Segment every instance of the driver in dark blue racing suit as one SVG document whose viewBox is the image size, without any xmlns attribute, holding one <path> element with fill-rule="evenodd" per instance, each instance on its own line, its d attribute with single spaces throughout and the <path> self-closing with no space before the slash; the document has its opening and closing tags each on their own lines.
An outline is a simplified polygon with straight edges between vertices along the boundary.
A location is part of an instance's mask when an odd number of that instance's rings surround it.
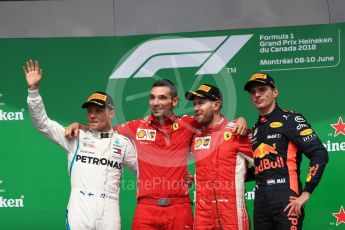
<svg viewBox="0 0 345 230">
<path fill-rule="evenodd" d="M 298 113 L 281 109 L 276 102 L 278 91 L 274 81 L 269 75 L 261 73 L 255 73 L 245 85 L 244 89 L 249 92 L 252 103 L 259 111 L 259 118 L 252 131 L 252 146 L 254 158 L 254 173 L 256 184 L 254 210 L 254 226 L 255 230 L 260 230 L 277 229 L 281 230 L 302 229 L 304 215 L 304 211 L 303 207 L 310 197 L 310 195 L 318 184 L 328 161 L 328 155 L 327 151 L 314 131 L 303 116 Z M 300 166 L 302 159 L 302 152 L 310 160 L 309 169 L 304 188 L 302 188 L 300 177 Z"/>
</svg>

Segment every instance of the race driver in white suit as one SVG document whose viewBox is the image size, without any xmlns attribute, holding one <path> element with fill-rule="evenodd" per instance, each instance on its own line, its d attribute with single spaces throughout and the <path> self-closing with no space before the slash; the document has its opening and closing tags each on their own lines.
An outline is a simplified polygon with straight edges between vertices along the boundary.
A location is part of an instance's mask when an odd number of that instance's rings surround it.
<svg viewBox="0 0 345 230">
<path fill-rule="evenodd" d="M 94 92 L 81 107 L 87 109 L 87 117 L 89 124 L 89 129 L 86 131 L 80 130 L 79 137 L 72 139 L 68 139 L 64 137 L 65 128 L 56 122 L 49 119 L 46 113 L 44 105 L 38 89 L 39 84 L 42 78 L 42 70 L 39 66 L 38 61 L 29 60 L 23 68 L 26 78 L 28 86 L 28 96 L 27 101 L 32 121 L 36 129 L 49 139 L 53 141 L 62 147 L 67 151 L 68 163 L 68 167 L 71 184 L 71 191 L 67 210 L 66 221 L 66 225 L 67 229 L 76 230 L 112 230 L 121 229 L 119 206 L 119 189 L 124 163 L 133 171 L 136 172 L 136 150 L 131 140 L 125 137 L 112 130 L 111 121 L 115 114 L 114 109 L 113 101 L 111 97 L 105 93 L 101 92 Z"/>
</svg>

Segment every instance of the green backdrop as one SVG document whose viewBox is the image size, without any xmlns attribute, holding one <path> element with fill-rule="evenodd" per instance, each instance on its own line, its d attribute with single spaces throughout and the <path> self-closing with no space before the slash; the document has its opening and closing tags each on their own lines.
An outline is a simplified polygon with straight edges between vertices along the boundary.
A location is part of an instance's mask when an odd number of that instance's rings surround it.
<svg viewBox="0 0 345 230">
<path fill-rule="evenodd" d="M 65 213 L 70 189 L 66 155 L 62 149 L 39 134 L 32 126 L 26 104 L 27 91 L 22 66 L 28 58 L 39 59 L 44 72 L 40 88 L 49 116 L 63 125 L 67 125 L 74 121 L 86 122 L 85 113 L 80 107 L 82 103 L 90 93 L 96 90 L 105 90 L 114 97 L 117 114 L 114 124 L 122 123 L 148 114 L 148 93 L 153 82 L 159 78 L 166 78 L 176 82 L 181 100 L 175 114 L 193 114 L 192 104 L 184 100 L 183 96 L 185 91 L 196 88 L 199 83 L 216 84 L 223 92 L 225 99 L 223 112 L 230 119 L 243 115 L 251 126 L 256 122 L 257 112 L 252 106 L 247 93 L 243 91 L 243 85 L 254 72 L 263 71 L 272 75 L 276 81 L 280 91 L 279 102 L 281 107 L 294 110 L 304 114 L 328 149 L 330 161 L 320 184 L 307 204 L 304 229 L 345 229 L 345 215 L 343 211 L 345 188 L 343 173 L 343 166 L 345 162 L 345 126 L 342 120 L 345 116 L 344 98 L 345 68 L 343 63 L 345 24 L 218 31 L 156 35 L 117 37 L 20 39 L 0 39 L 0 129 L 1 133 L 0 164 L 0 229 L 65 229 Z M 135 196 L 135 178 L 126 170 L 123 179 L 121 197 L 121 213 L 123 229 L 130 229 L 131 223 L 136 203 Z M 252 216 L 254 183 L 247 183 L 247 206 Z M 306 177 L 308 161 L 304 160 L 302 166 L 302 179 Z M 192 173 L 194 169 L 192 159 L 189 166 Z"/>
</svg>

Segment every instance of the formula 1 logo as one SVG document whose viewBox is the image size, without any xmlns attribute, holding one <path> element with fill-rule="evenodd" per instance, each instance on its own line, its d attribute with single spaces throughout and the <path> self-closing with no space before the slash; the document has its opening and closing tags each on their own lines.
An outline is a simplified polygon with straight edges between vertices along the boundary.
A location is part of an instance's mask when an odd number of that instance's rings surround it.
<svg viewBox="0 0 345 230">
<path fill-rule="evenodd" d="M 210 74 L 218 74 L 223 68 L 239 51 L 249 40 L 254 34 L 249 34 L 247 35 L 215 36 L 209 37 L 183 38 L 169 38 L 146 41 L 134 50 L 115 70 L 108 79 L 115 79 L 128 78 L 132 77 L 137 78 L 151 77 L 155 75 L 155 73 L 162 69 L 192 67 L 200 67 L 196 73 L 196 75 Z"/>
</svg>

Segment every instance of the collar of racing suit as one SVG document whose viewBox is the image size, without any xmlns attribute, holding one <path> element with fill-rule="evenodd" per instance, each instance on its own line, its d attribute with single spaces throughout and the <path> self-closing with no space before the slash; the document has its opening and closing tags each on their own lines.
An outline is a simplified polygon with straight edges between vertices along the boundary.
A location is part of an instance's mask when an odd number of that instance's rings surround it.
<svg viewBox="0 0 345 230">
<path fill-rule="evenodd" d="M 276 102 L 274 110 L 270 113 L 263 116 L 259 115 L 258 119 L 258 123 L 264 123 L 268 121 L 271 116 L 272 118 L 273 114 L 274 114 L 278 111 L 282 109 L 278 106 L 278 105 Z"/>
<path fill-rule="evenodd" d="M 112 136 L 114 132 L 112 129 L 107 132 L 98 132 L 90 129 L 88 130 L 92 133 L 93 137 L 100 139 L 104 138 L 108 138 L 112 137 Z"/>
<path fill-rule="evenodd" d="M 147 122 L 155 125 L 156 126 L 162 126 L 162 124 L 156 120 L 155 119 L 153 115 L 149 115 L 147 118 Z M 164 120 L 164 124 L 165 126 L 170 125 L 174 123 L 175 123 L 176 119 L 176 117 L 177 116 L 173 115 L 169 117 Z"/>
</svg>

